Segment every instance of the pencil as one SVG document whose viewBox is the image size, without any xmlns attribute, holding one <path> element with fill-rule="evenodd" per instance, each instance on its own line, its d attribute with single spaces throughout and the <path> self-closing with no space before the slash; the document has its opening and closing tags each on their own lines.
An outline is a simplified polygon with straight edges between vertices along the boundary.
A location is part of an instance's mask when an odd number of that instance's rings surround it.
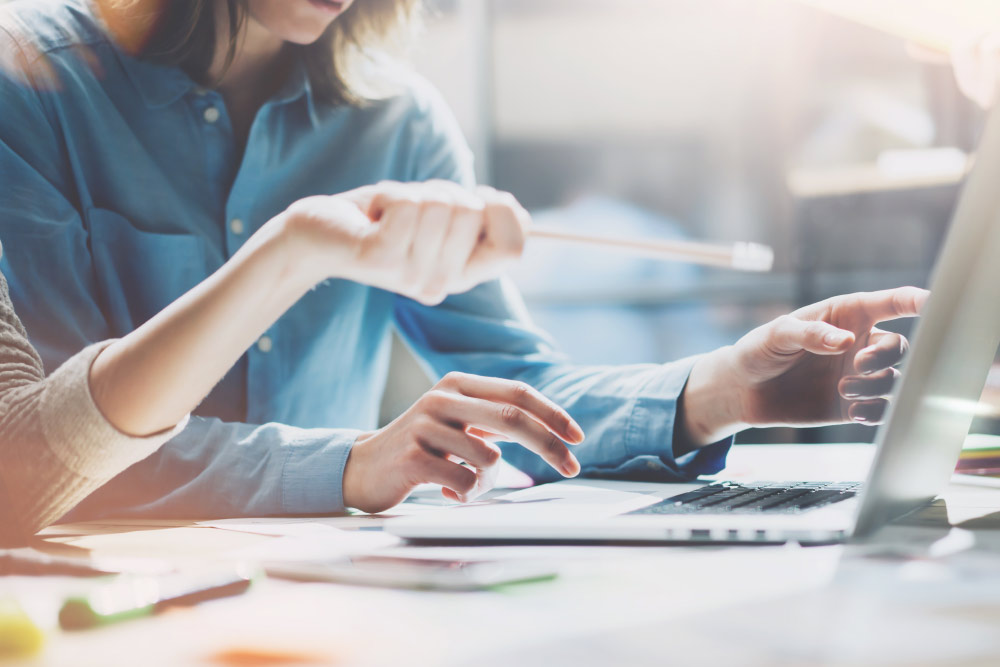
<svg viewBox="0 0 1000 667">
<path fill-rule="evenodd" d="M 774 255 L 772 248 L 761 244 L 740 242 L 728 245 L 697 242 L 631 238 L 585 234 L 548 228 L 530 227 L 527 234 L 533 238 L 586 244 L 617 249 L 641 256 L 668 261 L 676 261 L 709 266 L 722 267 L 745 271 L 766 272 L 772 270 Z"/>
</svg>

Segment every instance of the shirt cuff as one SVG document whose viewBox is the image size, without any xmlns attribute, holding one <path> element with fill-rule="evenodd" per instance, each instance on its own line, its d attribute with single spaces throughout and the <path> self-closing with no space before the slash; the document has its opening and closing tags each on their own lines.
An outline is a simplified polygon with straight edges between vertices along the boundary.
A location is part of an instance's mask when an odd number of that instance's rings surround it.
<svg viewBox="0 0 1000 667">
<path fill-rule="evenodd" d="M 647 383 L 638 394 L 626 430 L 626 450 L 630 457 L 637 459 L 655 457 L 663 464 L 664 472 L 683 479 L 693 479 L 700 475 L 719 473 L 725 466 L 726 457 L 734 441 L 731 437 L 674 458 L 673 449 L 679 399 L 698 357 L 691 357 L 670 364 Z"/>
<path fill-rule="evenodd" d="M 109 340 L 89 346 L 69 359 L 46 379 L 40 402 L 40 412 L 43 434 L 50 449 L 68 469 L 79 475 L 93 479 L 108 479 L 150 455 L 164 443 L 181 432 L 188 422 L 187 416 L 172 429 L 148 436 L 138 437 L 123 433 L 107 420 L 94 401 L 90 386 L 90 372 L 93 362 L 102 351 L 115 341 Z"/>
<path fill-rule="evenodd" d="M 310 442 L 289 443 L 282 471 L 282 511 L 288 514 L 329 514 L 343 512 L 345 508 L 343 496 L 343 478 L 346 465 L 353 443 L 361 432 L 356 430 L 338 429 L 329 431 L 317 441 L 315 429 L 308 431 Z"/>
</svg>

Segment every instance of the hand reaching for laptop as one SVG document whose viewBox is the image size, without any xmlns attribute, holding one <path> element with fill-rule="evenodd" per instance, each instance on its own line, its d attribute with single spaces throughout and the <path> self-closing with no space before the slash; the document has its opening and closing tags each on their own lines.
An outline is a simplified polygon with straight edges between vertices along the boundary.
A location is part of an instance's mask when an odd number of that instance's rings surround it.
<svg viewBox="0 0 1000 667">
<path fill-rule="evenodd" d="M 746 427 L 783 426 L 814 426 L 852 421 L 874 425 L 882 420 L 898 371 L 894 368 L 901 360 L 909 345 L 903 336 L 878 329 L 878 322 L 918 315 L 929 293 L 913 286 L 888 290 L 839 296 L 794 311 L 752 331 L 732 346 L 707 354 L 696 363 L 685 391 L 683 422 L 691 445 L 709 444 Z"/>
</svg>

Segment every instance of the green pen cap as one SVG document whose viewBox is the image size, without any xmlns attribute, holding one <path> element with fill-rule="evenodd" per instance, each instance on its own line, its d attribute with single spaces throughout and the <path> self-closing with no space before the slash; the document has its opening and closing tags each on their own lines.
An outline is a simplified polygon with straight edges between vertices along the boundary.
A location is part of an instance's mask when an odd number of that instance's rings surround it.
<svg viewBox="0 0 1000 667">
<path fill-rule="evenodd" d="M 149 604 L 145 606 L 126 608 L 108 613 L 102 613 L 95 610 L 90 600 L 85 597 L 74 597 L 66 600 L 60 610 L 59 615 L 59 625 L 66 630 L 84 630 L 117 622 L 150 615 L 155 612 L 155 604 Z"/>
</svg>

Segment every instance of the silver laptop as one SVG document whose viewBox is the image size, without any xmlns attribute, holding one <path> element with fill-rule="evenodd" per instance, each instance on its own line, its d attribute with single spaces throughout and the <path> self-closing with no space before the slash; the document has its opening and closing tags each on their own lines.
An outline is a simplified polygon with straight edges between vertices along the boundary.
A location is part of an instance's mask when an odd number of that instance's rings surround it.
<svg viewBox="0 0 1000 667">
<path fill-rule="evenodd" d="M 832 542 L 868 536 L 883 525 L 930 502 L 948 483 L 971 423 L 992 362 L 1000 344 L 1000 107 L 990 115 L 973 169 L 964 188 L 949 233 L 937 263 L 931 287 L 932 295 L 924 309 L 885 423 L 878 432 L 876 455 L 866 482 L 800 482 L 665 484 L 587 480 L 570 480 L 538 486 L 482 502 L 391 519 L 385 530 L 409 539 L 461 541 L 591 541 Z"/>
</svg>

